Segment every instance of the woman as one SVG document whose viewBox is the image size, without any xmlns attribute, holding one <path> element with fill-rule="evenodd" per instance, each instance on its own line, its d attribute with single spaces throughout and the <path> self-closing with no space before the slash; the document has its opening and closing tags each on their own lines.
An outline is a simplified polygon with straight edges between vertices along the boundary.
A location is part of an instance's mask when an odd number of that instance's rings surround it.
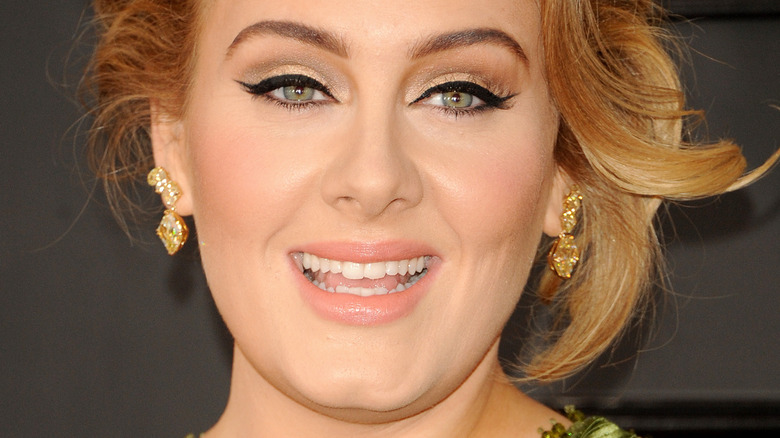
<svg viewBox="0 0 780 438">
<path fill-rule="evenodd" d="M 181 216 L 193 215 L 205 272 L 216 303 L 235 340 L 231 394 L 223 416 L 205 436 L 318 436 L 533 437 L 556 421 L 558 434 L 572 422 L 517 391 L 499 367 L 497 349 L 502 329 L 521 294 L 538 252 L 551 268 L 531 283 L 560 316 L 552 342 L 523 366 L 529 379 L 560 379 L 587 364 L 614 340 L 654 279 L 658 245 L 651 221 L 662 199 L 691 199 L 735 189 L 758 177 L 764 169 L 743 177 L 744 159 L 733 144 L 692 147 L 681 142 L 681 120 L 687 116 L 672 63 L 665 52 L 656 7 L 649 1 L 491 0 L 320 2 L 314 0 L 210 1 L 95 1 L 102 34 L 90 75 L 97 95 L 91 157 L 114 200 L 126 200 L 118 183 L 147 177 L 167 206 L 158 233 L 171 254 L 188 238 Z M 573 433 L 592 426 L 618 437 L 625 433 L 598 419 L 582 421 L 574 415 Z"/>
</svg>

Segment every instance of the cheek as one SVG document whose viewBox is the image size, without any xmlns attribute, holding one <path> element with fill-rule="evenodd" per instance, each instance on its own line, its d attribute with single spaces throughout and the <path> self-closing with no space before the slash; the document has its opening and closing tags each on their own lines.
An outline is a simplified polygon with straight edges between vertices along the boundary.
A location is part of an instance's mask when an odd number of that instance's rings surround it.
<svg viewBox="0 0 780 438">
<path fill-rule="evenodd" d="M 530 247 L 535 248 L 540 234 L 549 188 L 554 170 L 551 141 L 544 138 L 522 142 L 502 137 L 486 143 L 491 149 L 490 153 L 478 154 L 463 158 L 457 163 L 448 163 L 447 169 L 443 169 L 436 183 L 447 190 L 442 193 L 440 204 L 448 206 L 440 210 L 447 216 L 446 220 L 457 230 L 461 240 L 484 247 L 483 250 L 495 250 L 499 247 L 511 251 L 528 251 Z"/>
<path fill-rule="evenodd" d="M 538 219 L 545 186 L 548 181 L 549 169 L 548 160 L 538 150 L 531 153 L 488 162 L 482 170 L 483 177 L 477 181 L 475 193 L 471 195 L 483 200 L 481 208 L 474 210 L 475 226 L 488 232 L 484 224 L 489 223 L 494 227 L 491 231 L 493 235 L 502 238 L 512 235 L 517 228 L 526 229 L 536 227 L 527 227 Z"/>
<path fill-rule="evenodd" d="M 188 118 L 188 155 L 193 206 L 202 262 L 214 298 L 231 332 L 255 349 L 278 353 L 279 346 L 270 341 L 273 337 L 256 336 L 258 332 L 293 331 L 287 321 L 275 319 L 274 315 L 294 314 L 292 300 L 275 300 L 273 294 L 257 293 L 270 285 L 277 286 L 288 265 L 279 263 L 279 234 L 300 218 L 300 207 L 311 192 L 307 185 L 314 167 L 300 160 L 299 154 L 276 136 L 260 130 L 235 115 L 229 116 L 202 110 Z M 258 320 L 274 321 L 274 327 L 258 328 Z"/>
<path fill-rule="evenodd" d="M 269 139 L 268 135 L 229 120 L 221 121 L 206 117 L 208 123 L 192 120 L 189 138 L 191 178 L 193 182 L 194 211 L 200 239 L 206 244 L 231 241 L 235 244 L 251 244 L 259 236 L 266 236 L 271 233 L 258 233 L 259 230 L 271 231 L 283 225 L 295 212 L 296 198 L 304 197 L 300 181 L 312 171 L 296 156 Z"/>
<path fill-rule="evenodd" d="M 467 315 L 462 321 L 448 320 L 445 332 L 461 333 L 465 345 L 475 345 L 492 340 L 492 336 L 497 335 L 518 299 L 537 251 L 554 172 L 553 147 L 555 120 L 540 119 L 534 123 L 516 124 L 513 131 L 510 124 L 478 139 L 472 137 L 469 142 L 456 143 L 457 139 L 449 138 L 460 154 L 438 154 L 450 158 L 431 170 L 437 190 L 432 190 L 438 206 L 437 212 L 453 232 L 450 241 L 457 242 L 458 248 L 453 248 L 457 257 L 452 260 L 452 290 L 463 290 L 461 299 L 447 301 L 447 314 Z"/>
</svg>

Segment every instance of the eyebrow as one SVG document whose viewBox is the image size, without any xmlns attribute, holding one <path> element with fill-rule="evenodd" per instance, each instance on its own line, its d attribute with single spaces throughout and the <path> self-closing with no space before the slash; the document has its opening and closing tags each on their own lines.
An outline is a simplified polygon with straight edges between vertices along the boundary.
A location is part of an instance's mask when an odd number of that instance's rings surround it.
<svg viewBox="0 0 780 438">
<path fill-rule="evenodd" d="M 264 35 L 274 35 L 293 39 L 325 50 L 341 57 L 348 57 L 347 45 L 343 39 L 332 33 L 303 24 L 289 21 L 280 21 L 268 20 L 255 23 L 241 30 L 228 47 L 226 57 L 230 57 L 237 46 L 247 39 Z M 508 34 L 500 30 L 491 28 L 474 28 L 437 35 L 425 39 L 414 45 L 409 54 L 410 59 L 416 59 L 452 49 L 480 44 L 497 44 L 510 50 L 524 63 L 529 63 L 528 58 L 520 44 Z"/>
<path fill-rule="evenodd" d="M 438 35 L 424 40 L 413 48 L 410 53 L 410 59 L 416 59 L 440 52 L 457 48 L 486 43 L 495 44 L 505 47 L 514 53 L 523 63 L 527 64 L 529 60 L 520 44 L 508 34 L 500 30 L 491 28 L 475 28 Z"/>
<path fill-rule="evenodd" d="M 294 39 L 306 44 L 312 45 L 330 52 L 342 57 L 347 57 L 347 47 L 343 40 L 331 33 L 324 31 L 299 23 L 284 21 L 263 21 L 252 24 L 240 31 L 228 48 L 226 57 L 230 57 L 237 46 L 244 41 L 252 37 L 264 35 L 275 35 Z"/>
</svg>

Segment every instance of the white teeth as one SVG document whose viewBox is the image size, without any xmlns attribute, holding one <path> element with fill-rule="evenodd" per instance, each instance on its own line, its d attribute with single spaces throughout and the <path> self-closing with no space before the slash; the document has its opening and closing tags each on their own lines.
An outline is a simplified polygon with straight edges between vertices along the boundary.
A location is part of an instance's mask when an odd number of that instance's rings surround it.
<svg viewBox="0 0 780 438">
<path fill-rule="evenodd" d="M 309 253 L 302 253 L 302 256 L 295 256 L 296 261 L 300 261 L 299 267 L 305 270 L 309 270 L 313 273 L 320 272 L 325 273 L 330 272 L 340 274 L 349 280 L 359 280 L 364 278 L 375 279 L 380 279 L 387 275 L 391 276 L 408 274 L 414 276 L 406 283 L 399 283 L 394 289 L 389 291 L 383 287 L 372 288 L 340 286 L 326 288 L 325 284 L 316 280 L 312 280 L 313 284 L 321 289 L 329 292 L 344 293 L 362 296 L 384 295 L 385 294 L 404 291 L 413 285 L 420 277 L 414 275 L 423 272 L 426 268 L 426 261 L 429 257 L 423 256 L 411 259 L 396 261 L 361 263 L 332 260 L 315 256 Z"/>
<path fill-rule="evenodd" d="M 413 275 L 422 272 L 425 268 L 426 256 L 423 256 L 407 260 L 382 262 L 362 263 L 332 260 L 315 256 L 315 255 L 307 253 L 302 253 L 302 268 L 317 272 L 325 273 L 329 272 L 342 274 L 346 279 L 356 280 L 365 278 L 374 279 L 379 279 L 387 275 Z"/>
<path fill-rule="evenodd" d="M 375 288 L 351 287 L 340 285 L 335 288 L 329 286 L 326 290 L 324 283 L 314 280 L 311 282 L 316 286 L 322 290 L 334 293 L 351 294 L 365 297 L 377 295 L 383 295 L 391 293 L 400 292 L 405 290 L 412 286 L 418 280 L 416 279 L 404 284 L 398 284 L 397 287 L 389 291 L 383 287 Z"/>
<path fill-rule="evenodd" d="M 364 276 L 370 279 L 380 279 L 386 275 L 387 267 L 387 262 L 379 262 L 377 263 L 369 263 L 365 265 L 364 270 Z"/>
<path fill-rule="evenodd" d="M 342 274 L 345 278 L 349 279 L 356 280 L 364 278 L 364 265 L 359 263 L 351 262 L 342 262 Z M 312 267 L 312 271 L 317 272 L 313 265 Z"/>
<path fill-rule="evenodd" d="M 386 274 L 389 275 L 396 275 L 399 273 L 398 264 L 397 262 L 386 262 Z"/>
<path fill-rule="evenodd" d="M 330 287 L 326 289 L 324 283 L 321 283 L 315 280 L 313 280 L 312 283 L 319 288 L 326 291 L 331 292 L 335 292 L 334 288 Z"/>
<path fill-rule="evenodd" d="M 399 267 L 398 274 L 402 275 L 406 275 L 408 271 L 408 260 L 403 260 L 399 262 Z"/>
</svg>

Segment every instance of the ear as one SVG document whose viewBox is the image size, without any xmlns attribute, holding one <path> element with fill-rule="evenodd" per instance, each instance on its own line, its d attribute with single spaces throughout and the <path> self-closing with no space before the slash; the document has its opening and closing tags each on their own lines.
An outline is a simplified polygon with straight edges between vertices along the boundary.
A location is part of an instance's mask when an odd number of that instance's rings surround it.
<svg viewBox="0 0 780 438">
<path fill-rule="evenodd" d="M 192 193 L 191 176 L 188 165 L 185 136 L 183 123 L 179 120 L 170 118 L 161 111 L 157 102 L 151 101 L 151 112 L 150 135 L 155 165 L 166 170 L 170 178 L 178 184 L 181 190 L 182 194 L 175 207 L 178 214 L 185 216 L 192 214 Z"/>
<path fill-rule="evenodd" d="M 545 215 L 543 229 L 544 233 L 551 237 L 556 237 L 561 233 L 562 229 L 560 218 L 563 211 L 563 202 L 565 197 L 568 193 L 573 183 L 566 173 L 558 167 L 555 172 Z"/>
</svg>

